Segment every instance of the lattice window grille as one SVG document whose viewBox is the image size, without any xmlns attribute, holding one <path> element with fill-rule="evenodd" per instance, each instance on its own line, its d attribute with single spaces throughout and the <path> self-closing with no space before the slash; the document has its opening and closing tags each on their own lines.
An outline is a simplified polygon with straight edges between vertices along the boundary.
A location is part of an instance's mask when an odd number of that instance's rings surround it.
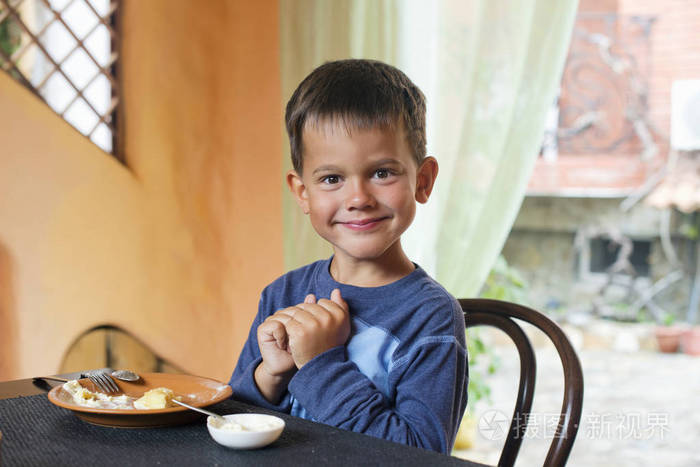
<svg viewBox="0 0 700 467">
<path fill-rule="evenodd" d="M 0 26 L 5 26 L 6 35 L 4 47 L 0 47 L 0 67 L 26 86 L 49 105 L 55 112 L 102 149 L 118 156 L 116 113 L 119 102 L 119 84 L 116 78 L 118 32 L 116 25 L 118 5 L 118 0 L 0 0 Z"/>
</svg>

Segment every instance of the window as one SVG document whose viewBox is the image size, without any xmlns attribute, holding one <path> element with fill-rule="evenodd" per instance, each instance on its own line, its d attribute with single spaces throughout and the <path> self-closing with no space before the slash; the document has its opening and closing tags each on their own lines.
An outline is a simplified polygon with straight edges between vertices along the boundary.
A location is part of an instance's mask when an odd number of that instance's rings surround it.
<svg viewBox="0 0 700 467">
<path fill-rule="evenodd" d="M 622 245 L 606 238 L 598 237 L 590 239 L 590 256 L 589 271 L 592 273 L 607 273 L 613 266 L 618 259 Z M 632 248 L 627 260 L 634 269 L 635 275 L 646 277 L 650 276 L 650 268 L 648 259 L 651 252 L 651 241 L 647 240 L 631 240 L 629 244 Z M 632 272 L 623 270 L 620 273 L 629 274 Z"/>
<path fill-rule="evenodd" d="M 111 0 L 0 0 L 0 68 L 30 89 L 59 115 L 99 147 L 121 159 L 119 136 L 116 117 L 119 103 L 119 83 L 117 78 L 118 52 L 118 1 Z"/>
</svg>

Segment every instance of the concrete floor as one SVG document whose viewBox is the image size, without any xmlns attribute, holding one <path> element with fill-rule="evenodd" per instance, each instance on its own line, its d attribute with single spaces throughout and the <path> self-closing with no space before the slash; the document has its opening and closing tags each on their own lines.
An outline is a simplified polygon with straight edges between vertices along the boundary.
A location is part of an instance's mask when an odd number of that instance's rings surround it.
<svg viewBox="0 0 700 467">
<path fill-rule="evenodd" d="M 587 348 L 580 346 L 577 350 L 583 368 L 585 389 L 582 421 L 567 466 L 700 466 L 700 357 L 681 354 L 664 354 L 651 350 L 622 351 L 611 348 Z M 535 344 L 538 366 L 532 421 L 523 443 L 516 465 L 529 466 L 542 465 L 553 435 L 552 420 L 556 421 L 562 402 L 563 378 L 558 355 L 552 346 Z M 491 347 L 501 360 L 500 370 L 489 379 L 492 390 L 492 404 L 479 403 L 476 407 L 477 420 L 481 421 L 481 429 L 477 425 L 474 449 L 454 452 L 456 456 L 495 465 L 504 440 L 485 425 L 486 417 L 507 418 L 502 424 L 506 429 L 511 419 L 519 372 L 519 361 L 514 348 L 499 343 Z M 583 339 L 571 339 L 580 343 Z"/>
</svg>

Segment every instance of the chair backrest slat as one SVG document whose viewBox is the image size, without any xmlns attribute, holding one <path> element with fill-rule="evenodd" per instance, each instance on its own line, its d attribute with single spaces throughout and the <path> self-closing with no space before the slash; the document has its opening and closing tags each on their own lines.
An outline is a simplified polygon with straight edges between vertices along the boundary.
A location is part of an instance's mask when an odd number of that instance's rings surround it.
<svg viewBox="0 0 700 467">
<path fill-rule="evenodd" d="M 531 410 L 535 386 L 536 372 L 536 360 L 531 343 L 521 328 L 509 318 L 492 313 L 476 312 L 465 312 L 465 320 L 467 329 L 474 326 L 489 325 L 495 327 L 505 332 L 514 342 L 518 350 L 520 361 L 520 382 L 512 419 L 508 435 L 498 463 L 499 466 L 513 466 L 525 435 L 527 424 L 522 422 L 527 420 L 527 415 Z"/>
<path fill-rule="evenodd" d="M 512 466 L 519 451 L 529 418 L 534 392 L 536 369 L 535 355 L 529 340 L 517 323 L 512 318 L 527 322 L 537 327 L 552 341 L 559 355 L 564 371 L 564 394 L 558 426 L 543 466 L 560 466 L 565 464 L 572 448 L 577 433 L 582 411 L 583 389 L 583 375 L 579 359 L 569 340 L 559 326 L 543 314 L 524 306 L 502 301 L 485 299 L 460 299 L 459 301 L 465 314 L 465 320 L 467 328 L 480 325 L 494 326 L 504 331 L 513 341 L 518 349 L 521 365 L 519 390 L 512 421 L 498 466 Z"/>
</svg>

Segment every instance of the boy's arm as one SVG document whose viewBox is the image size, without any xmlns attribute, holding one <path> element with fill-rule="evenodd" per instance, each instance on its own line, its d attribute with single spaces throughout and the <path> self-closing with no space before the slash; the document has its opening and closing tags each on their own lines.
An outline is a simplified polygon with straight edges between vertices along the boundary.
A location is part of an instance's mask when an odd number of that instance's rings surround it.
<svg viewBox="0 0 700 467">
<path fill-rule="evenodd" d="M 315 420 L 338 427 L 410 445 L 447 453 L 451 450 L 458 427 L 466 405 L 467 363 L 463 340 L 448 335 L 444 336 L 425 337 L 414 343 L 407 353 L 393 364 L 389 377 L 395 383 L 396 391 L 392 402 L 348 359 L 344 346 L 335 347 L 311 360 L 296 373 L 289 384 L 289 391 Z"/>
<path fill-rule="evenodd" d="M 256 385 L 261 395 L 269 402 L 274 404 L 280 401 L 286 391 L 291 375 L 273 375 L 266 371 L 262 362 L 261 362 L 254 371 L 253 377 Z"/>
</svg>

